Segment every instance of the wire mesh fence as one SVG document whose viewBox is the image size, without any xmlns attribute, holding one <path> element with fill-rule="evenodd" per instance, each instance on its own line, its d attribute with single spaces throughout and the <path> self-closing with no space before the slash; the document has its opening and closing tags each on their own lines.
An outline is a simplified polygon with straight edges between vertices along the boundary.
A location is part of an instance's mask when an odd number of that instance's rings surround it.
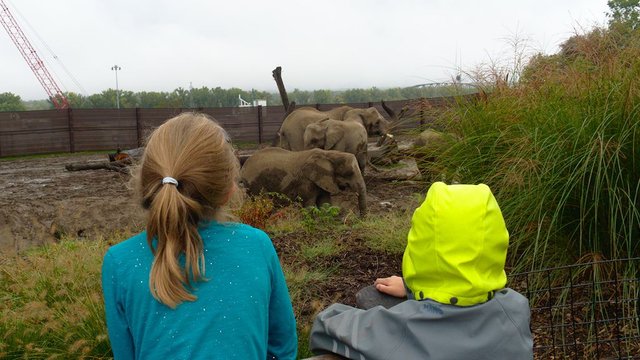
<svg viewBox="0 0 640 360">
<path fill-rule="evenodd" d="M 509 285 L 528 297 L 531 305 L 531 328 L 534 340 L 534 353 L 536 359 L 640 359 L 640 295 L 639 276 L 640 258 L 597 261 L 515 274 L 509 276 Z"/>
</svg>

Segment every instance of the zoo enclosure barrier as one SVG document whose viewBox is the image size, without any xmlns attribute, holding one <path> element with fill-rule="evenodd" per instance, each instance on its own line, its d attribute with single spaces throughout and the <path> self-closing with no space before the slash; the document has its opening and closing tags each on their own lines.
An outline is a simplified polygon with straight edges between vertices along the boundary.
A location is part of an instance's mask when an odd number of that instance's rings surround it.
<svg viewBox="0 0 640 360">
<path fill-rule="evenodd" d="M 170 118 L 186 111 L 198 111 L 212 116 L 227 130 L 233 141 L 240 141 L 260 143 L 270 143 L 275 137 L 285 116 L 285 112 L 283 106 L 258 106 L 252 107 L 197 108 L 167 108 L 155 109 L 137 108 L 115 109 L 77 109 L 7 112 L 0 112 L 0 157 L 59 152 L 68 152 L 122 149 L 131 149 L 141 146 L 148 132 Z M 431 120 L 433 113 L 428 110 L 447 108 L 457 100 L 453 97 L 439 97 L 385 102 L 397 114 L 406 105 L 415 111 L 398 128 L 411 128 Z M 385 114 L 380 102 L 367 102 L 363 103 L 299 105 L 312 106 L 320 110 L 327 110 L 338 106 L 347 105 L 357 108 L 376 107 L 381 114 Z"/>
<path fill-rule="evenodd" d="M 534 341 L 534 354 L 536 359 L 640 359 L 640 258 L 598 261 L 533 271 L 510 275 L 509 280 L 510 286 L 528 297 L 531 305 L 531 328 Z"/>
</svg>

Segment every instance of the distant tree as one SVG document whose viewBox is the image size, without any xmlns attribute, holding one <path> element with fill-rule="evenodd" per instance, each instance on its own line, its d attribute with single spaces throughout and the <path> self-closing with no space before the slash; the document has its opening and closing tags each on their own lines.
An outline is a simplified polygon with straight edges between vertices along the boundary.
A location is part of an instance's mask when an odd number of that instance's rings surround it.
<svg viewBox="0 0 640 360">
<path fill-rule="evenodd" d="M 198 107 L 216 107 L 217 105 L 214 98 L 212 90 L 207 87 L 200 87 L 202 88 L 191 89 L 189 96 L 190 103 L 193 102 L 193 107 L 197 108 Z"/>
<path fill-rule="evenodd" d="M 325 90 L 314 90 L 313 93 L 313 101 L 316 103 L 326 104 L 329 103 L 333 103 L 334 101 L 333 93 L 329 90 L 323 89 Z"/>
<path fill-rule="evenodd" d="M 288 97 L 290 102 L 296 102 L 296 104 L 310 104 L 314 103 L 312 97 L 313 97 L 311 92 L 310 91 L 302 90 L 296 88 L 292 91 L 294 92 L 289 92 Z"/>
<path fill-rule="evenodd" d="M 610 0 L 606 3 L 611 11 L 607 14 L 609 17 L 609 25 L 613 27 L 621 25 L 631 30 L 637 30 L 640 26 L 640 0 Z"/>
<path fill-rule="evenodd" d="M 164 92 L 139 92 L 135 94 L 136 103 L 136 107 L 145 108 L 160 108 L 167 107 L 168 100 L 168 94 Z"/>
<path fill-rule="evenodd" d="M 25 111 L 26 109 L 21 100 L 20 96 L 9 92 L 0 93 L 0 111 Z"/>
<path fill-rule="evenodd" d="M 24 101 L 22 102 L 25 107 L 27 111 L 44 110 L 49 110 L 54 108 L 52 103 L 50 101 L 42 99 L 43 100 L 32 100 Z"/>
<path fill-rule="evenodd" d="M 89 99 L 95 108 L 102 108 L 107 109 L 112 108 L 116 108 L 116 89 L 109 89 L 105 90 L 98 94 L 89 95 Z"/>
<path fill-rule="evenodd" d="M 89 99 L 89 98 L 81 94 L 78 94 L 73 92 L 69 92 L 65 94 L 68 100 L 70 107 L 76 109 L 80 109 L 93 108 L 93 105 Z"/>
<path fill-rule="evenodd" d="M 344 90 L 343 97 L 345 102 L 349 103 L 353 103 L 370 101 L 370 92 L 369 92 L 365 89 L 361 89 L 357 88 L 359 89 L 349 89 L 345 91 Z"/>
<path fill-rule="evenodd" d="M 120 90 L 120 94 L 119 98 L 120 108 L 135 108 L 137 103 L 137 97 L 136 93 L 126 90 Z"/>
<path fill-rule="evenodd" d="M 282 104 L 279 93 L 275 92 L 260 91 L 255 89 L 248 91 L 237 88 L 224 89 L 220 87 L 210 88 L 206 87 L 187 89 L 181 87 L 169 92 L 135 92 L 124 90 L 119 90 L 120 94 L 119 101 L 121 108 L 199 108 L 222 107 L 239 107 L 239 94 L 245 101 L 266 100 L 269 106 L 277 106 Z M 290 101 L 295 101 L 298 105 L 355 103 L 378 102 L 382 100 L 405 100 L 426 97 L 432 97 L 459 94 L 459 90 L 452 87 L 417 87 L 381 89 L 376 87 L 367 89 L 357 88 L 340 91 L 324 89 L 310 91 L 295 89 L 288 94 Z M 111 109 L 116 108 L 116 91 L 111 88 L 98 93 L 87 96 L 71 92 L 66 94 L 72 108 L 94 108 Z M 27 110 L 38 110 L 53 109 L 51 102 L 47 100 L 23 102 Z"/>
</svg>

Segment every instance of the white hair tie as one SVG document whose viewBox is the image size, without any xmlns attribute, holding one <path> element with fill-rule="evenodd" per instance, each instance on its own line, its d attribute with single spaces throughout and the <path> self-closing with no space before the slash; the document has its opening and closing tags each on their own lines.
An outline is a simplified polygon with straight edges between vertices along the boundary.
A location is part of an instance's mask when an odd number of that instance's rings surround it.
<svg viewBox="0 0 640 360">
<path fill-rule="evenodd" d="M 176 186 L 178 186 L 178 182 L 175 178 L 171 177 L 164 177 L 162 180 L 162 184 L 172 184 Z"/>
</svg>

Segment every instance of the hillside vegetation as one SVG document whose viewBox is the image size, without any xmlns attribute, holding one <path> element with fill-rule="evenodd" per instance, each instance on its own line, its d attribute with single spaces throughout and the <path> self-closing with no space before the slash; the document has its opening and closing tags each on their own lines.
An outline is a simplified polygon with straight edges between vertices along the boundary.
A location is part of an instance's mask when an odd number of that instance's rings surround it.
<svg viewBox="0 0 640 360">
<path fill-rule="evenodd" d="M 520 75 L 520 82 L 506 85 L 504 72 L 487 68 L 491 81 L 485 81 L 479 101 L 461 103 L 444 116 L 438 126 L 450 134 L 448 146 L 438 148 L 435 162 L 424 164 L 435 174 L 434 178 L 465 183 L 487 183 L 495 192 L 511 233 L 510 264 L 518 271 L 603 258 L 620 258 L 640 256 L 640 85 L 640 33 L 627 27 L 612 26 L 608 29 L 596 29 L 586 34 L 574 36 L 563 43 L 559 54 L 534 56 Z"/>
</svg>

